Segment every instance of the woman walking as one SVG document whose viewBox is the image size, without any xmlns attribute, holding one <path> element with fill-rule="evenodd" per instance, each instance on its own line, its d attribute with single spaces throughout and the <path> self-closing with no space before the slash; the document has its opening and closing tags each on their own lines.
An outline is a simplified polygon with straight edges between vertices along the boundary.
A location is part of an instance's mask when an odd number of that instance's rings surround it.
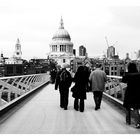
<svg viewBox="0 0 140 140">
<path fill-rule="evenodd" d="M 86 98 L 86 91 L 88 83 L 88 77 L 85 71 L 85 70 L 84 66 L 79 66 L 77 71 L 75 75 L 73 80 L 75 83 L 74 87 L 71 89 L 73 93 L 72 96 L 75 98 L 74 103 L 74 109 L 78 111 L 80 108 L 80 112 L 83 112 L 84 110 L 84 101 Z"/>
</svg>

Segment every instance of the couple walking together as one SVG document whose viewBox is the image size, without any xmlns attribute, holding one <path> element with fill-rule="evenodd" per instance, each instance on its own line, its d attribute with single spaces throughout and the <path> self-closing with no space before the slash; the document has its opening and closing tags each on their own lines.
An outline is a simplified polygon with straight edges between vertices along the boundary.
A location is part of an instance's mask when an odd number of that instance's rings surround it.
<svg viewBox="0 0 140 140">
<path fill-rule="evenodd" d="M 105 72 L 101 70 L 101 64 L 97 64 L 96 66 L 96 70 L 95 70 L 90 73 L 88 67 L 84 66 L 79 66 L 76 73 L 75 72 L 74 78 L 71 77 L 70 72 L 67 71 L 65 65 L 63 67 L 61 71 L 59 72 L 58 73 L 56 79 L 55 87 L 56 91 L 59 85 L 60 97 L 60 107 L 65 108 L 63 109 L 67 110 L 68 103 L 69 89 L 73 80 L 74 84 L 75 83 L 73 87 L 71 88 L 72 94 L 73 92 L 72 97 L 75 98 L 74 101 L 74 109 L 78 111 L 79 109 L 81 113 L 82 112 L 84 111 L 84 101 L 87 97 L 86 98 L 86 93 L 90 80 L 92 90 L 94 94 L 95 107 L 95 111 L 96 110 L 100 109 L 101 104 L 102 96 L 107 78 Z M 64 73 L 64 70 L 67 74 L 67 80 L 62 78 Z"/>
</svg>

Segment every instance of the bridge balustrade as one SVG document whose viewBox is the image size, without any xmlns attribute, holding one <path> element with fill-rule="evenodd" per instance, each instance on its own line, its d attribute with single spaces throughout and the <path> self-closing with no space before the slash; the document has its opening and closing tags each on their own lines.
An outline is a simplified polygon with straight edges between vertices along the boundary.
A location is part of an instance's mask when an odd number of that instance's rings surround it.
<svg viewBox="0 0 140 140">
<path fill-rule="evenodd" d="M 122 77 L 120 76 L 114 76 L 108 75 L 107 78 L 107 82 L 105 86 L 105 94 L 111 98 L 118 99 L 116 100 L 122 104 L 122 102 L 124 99 L 124 95 L 127 85 L 124 83 L 122 83 Z"/>
<path fill-rule="evenodd" d="M 46 83 L 50 80 L 50 78 L 49 74 L 45 73 L 46 74 L 41 74 L 25 75 L 20 76 L 4 77 L 0 78 L 0 110 L 2 110 L 2 109 L 23 97 L 30 93 L 36 89 L 37 89 Z"/>
<path fill-rule="evenodd" d="M 0 111 L 7 106 L 20 99 L 30 93 L 36 89 L 37 89 L 46 83 L 49 82 L 50 78 L 50 75 L 48 74 L 36 74 L 32 75 L 26 75 L 20 76 L 4 77 L 0 78 Z M 122 78 L 123 77 L 117 76 L 109 76 L 108 74 L 107 79 L 108 79 L 107 82 L 105 86 L 105 93 L 104 91 L 105 96 L 108 96 L 108 98 L 112 98 L 114 101 L 114 99 L 121 104 L 124 98 L 124 93 L 127 85 L 126 84 L 121 82 Z"/>
</svg>

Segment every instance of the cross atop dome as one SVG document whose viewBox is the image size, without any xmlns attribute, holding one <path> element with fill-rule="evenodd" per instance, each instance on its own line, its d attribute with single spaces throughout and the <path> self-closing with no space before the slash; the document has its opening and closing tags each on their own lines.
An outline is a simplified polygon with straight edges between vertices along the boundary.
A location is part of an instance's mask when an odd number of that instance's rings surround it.
<svg viewBox="0 0 140 140">
<path fill-rule="evenodd" d="M 63 20 L 61 15 L 60 25 L 59 29 L 64 29 L 64 25 Z"/>
<path fill-rule="evenodd" d="M 17 38 L 17 44 L 20 44 L 19 38 Z"/>
</svg>

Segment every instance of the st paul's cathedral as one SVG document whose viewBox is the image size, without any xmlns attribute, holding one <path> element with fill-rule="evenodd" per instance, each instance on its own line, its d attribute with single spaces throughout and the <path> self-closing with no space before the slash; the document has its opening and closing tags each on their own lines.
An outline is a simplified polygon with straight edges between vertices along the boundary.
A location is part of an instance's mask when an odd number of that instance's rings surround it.
<svg viewBox="0 0 140 140">
<path fill-rule="evenodd" d="M 48 57 L 54 59 L 58 64 L 58 65 L 62 66 L 64 63 L 69 64 L 70 64 L 70 61 L 74 58 L 73 51 L 73 42 L 72 44 L 71 39 L 69 33 L 68 34 L 67 30 L 64 29 L 64 25 L 63 20 L 61 17 L 60 24 L 60 25 L 58 29 L 54 35 L 53 34 L 52 40 L 49 46 L 50 46 L 50 51 Z"/>
</svg>

